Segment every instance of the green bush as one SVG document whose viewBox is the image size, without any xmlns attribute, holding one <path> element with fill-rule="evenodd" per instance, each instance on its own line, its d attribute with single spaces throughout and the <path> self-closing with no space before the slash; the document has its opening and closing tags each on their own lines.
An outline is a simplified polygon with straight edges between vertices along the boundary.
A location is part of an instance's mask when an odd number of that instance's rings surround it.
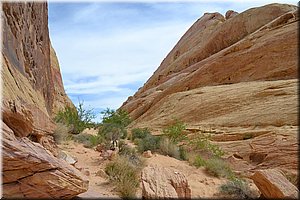
<svg viewBox="0 0 300 200">
<path fill-rule="evenodd" d="M 116 187 L 119 193 L 122 198 L 134 198 L 136 192 L 139 185 L 139 179 L 140 173 L 142 166 L 138 166 L 131 163 L 129 159 L 127 157 L 119 156 L 115 161 L 108 163 L 106 167 L 105 166 L 105 171 L 108 175 L 110 180 Z"/>
<path fill-rule="evenodd" d="M 177 159 L 180 159 L 180 156 L 179 147 L 173 142 L 168 138 L 161 138 L 159 146 L 159 152 L 163 155 L 167 155 L 173 157 Z"/>
<path fill-rule="evenodd" d="M 200 135 L 192 142 L 194 146 L 198 149 L 206 151 L 211 152 L 214 157 L 220 157 L 224 155 L 225 153 L 219 146 L 211 143 L 209 139 L 209 136 Z"/>
<path fill-rule="evenodd" d="M 105 111 L 101 112 L 103 115 L 101 128 L 99 128 L 99 134 L 104 134 L 106 139 L 109 140 L 116 140 L 121 138 L 124 139 L 127 137 L 127 132 L 126 127 L 131 123 L 131 119 L 126 111 L 120 110 L 115 111 L 108 108 Z"/>
<path fill-rule="evenodd" d="M 97 146 L 97 145 L 105 142 L 105 140 L 103 136 L 98 134 L 99 135 L 92 135 L 89 137 L 90 147 L 92 147 Z"/>
<path fill-rule="evenodd" d="M 136 129 L 132 129 L 131 132 L 131 140 L 133 141 L 137 138 L 142 139 L 146 137 L 146 136 L 151 134 L 150 130 L 147 128 L 134 128 Z"/>
<path fill-rule="evenodd" d="M 188 154 L 186 150 L 185 151 L 184 147 L 180 146 L 182 147 L 179 147 L 179 155 L 181 160 L 188 160 Z"/>
<path fill-rule="evenodd" d="M 193 161 L 193 165 L 197 167 L 198 168 L 204 166 L 206 166 L 206 162 L 201 156 L 197 155 L 195 158 L 194 163 Z"/>
<path fill-rule="evenodd" d="M 84 146 L 89 148 L 90 146 L 91 148 L 90 138 L 92 135 L 84 133 L 80 133 L 76 135 L 73 135 L 73 139 L 75 142 L 82 143 Z"/>
<path fill-rule="evenodd" d="M 91 128 L 93 125 L 92 119 L 96 117 L 92 109 L 88 110 L 83 108 L 83 102 L 79 102 L 79 106 L 77 108 L 68 106 L 58 112 L 54 119 L 56 123 L 62 123 L 66 125 L 70 128 L 70 132 L 75 134 L 79 134 L 81 132 L 86 128 Z"/>
<path fill-rule="evenodd" d="M 153 152 L 157 150 L 158 148 L 159 150 L 159 146 L 160 138 L 159 136 L 148 135 L 143 139 L 137 139 L 134 141 L 138 141 L 137 144 L 137 148 L 139 152 L 143 152 L 149 150 Z"/>
<path fill-rule="evenodd" d="M 186 125 L 184 123 L 178 120 L 175 120 L 177 121 L 173 124 L 164 129 L 163 132 L 165 135 L 171 139 L 171 141 L 175 142 L 179 142 L 186 139 L 187 137 L 187 136 L 183 134 L 184 129 L 185 131 Z"/>
<path fill-rule="evenodd" d="M 233 172 L 230 167 L 229 167 L 227 163 L 225 163 L 222 159 L 213 157 L 205 161 L 205 167 L 208 172 L 214 176 L 219 177 L 224 177 L 230 179 L 234 178 L 235 176 Z"/>
<path fill-rule="evenodd" d="M 235 178 L 224 184 L 220 186 L 220 191 L 221 193 L 231 195 L 229 196 L 234 197 L 240 199 L 254 199 L 258 197 L 251 191 L 251 189 L 248 184 L 244 181 L 240 179 L 236 178 Z"/>
<path fill-rule="evenodd" d="M 54 131 L 53 136 L 54 140 L 57 144 L 61 144 L 62 142 L 67 141 L 71 139 L 72 139 L 72 135 L 69 134 L 69 127 L 62 123 L 57 123 L 56 125 L 56 129 Z"/>
</svg>

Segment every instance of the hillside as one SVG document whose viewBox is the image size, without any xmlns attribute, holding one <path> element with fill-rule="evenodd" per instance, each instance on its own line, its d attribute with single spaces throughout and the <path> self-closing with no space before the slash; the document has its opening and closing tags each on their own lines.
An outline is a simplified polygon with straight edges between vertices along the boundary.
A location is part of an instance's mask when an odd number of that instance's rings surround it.
<svg viewBox="0 0 300 200">
<path fill-rule="evenodd" d="M 187 124 L 187 132 L 191 135 L 196 135 L 202 133 L 208 133 L 212 136 L 212 140 L 227 151 L 226 158 L 236 170 L 250 174 L 258 169 L 279 168 L 297 174 L 297 164 L 298 144 L 297 140 L 298 122 L 297 92 L 298 78 L 298 52 L 297 39 L 299 18 L 296 6 L 284 4 L 271 4 L 251 9 L 239 14 L 229 10 L 224 17 L 219 13 L 206 13 L 191 26 L 174 47 L 154 73 L 142 87 L 122 105 L 121 109 L 128 111 L 134 120 L 130 128 L 143 127 L 148 127 L 156 134 L 161 134 L 163 128 L 173 123 L 176 118 Z M 254 155 L 261 155 L 262 159 L 256 160 Z"/>
</svg>

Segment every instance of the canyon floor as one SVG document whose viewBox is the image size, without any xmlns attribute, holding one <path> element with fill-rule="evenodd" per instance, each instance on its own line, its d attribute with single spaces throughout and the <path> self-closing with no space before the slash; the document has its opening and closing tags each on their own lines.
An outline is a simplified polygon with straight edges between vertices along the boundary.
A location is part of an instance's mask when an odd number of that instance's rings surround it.
<svg viewBox="0 0 300 200">
<path fill-rule="evenodd" d="M 76 198 L 120 198 L 117 193 L 114 186 L 109 182 L 104 173 L 96 173 L 100 171 L 104 172 L 105 167 L 109 160 L 101 160 L 99 152 L 92 148 L 86 148 L 83 144 L 70 140 L 58 146 L 60 149 L 77 158 L 76 168 L 82 168 L 83 173 L 88 170 L 90 174 L 86 177 L 89 179 L 89 188 L 87 192 L 81 194 Z M 154 153 L 151 158 L 145 158 L 145 166 L 153 166 L 171 168 L 185 175 L 191 188 L 191 194 L 192 198 L 220 198 L 225 196 L 219 193 L 220 189 L 219 188 L 222 184 L 226 183 L 226 179 L 222 178 L 217 178 L 208 174 L 204 168 L 196 168 L 195 166 L 191 166 L 187 161 L 183 161 L 167 156 Z M 136 196 L 138 198 L 142 198 L 142 185 L 139 186 Z M 91 130 L 86 129 L 84 132 L 90 134 L 97 134 L 95 130 L 91 129 Z M 250 183 L 250 187 L 257 191 L 256 186 L 252 183 Z M 129 144 L 130 141 L 126 140 Z"/>
</svg>

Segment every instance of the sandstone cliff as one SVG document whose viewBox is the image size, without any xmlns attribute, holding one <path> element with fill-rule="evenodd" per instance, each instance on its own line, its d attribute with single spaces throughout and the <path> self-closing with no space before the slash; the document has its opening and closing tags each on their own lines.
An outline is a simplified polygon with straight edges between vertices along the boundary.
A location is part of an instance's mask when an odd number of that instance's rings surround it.
<svg viewBox="0 0 300 200">
<path fill-rule="evenodd" d="M 48 10 L 47 3 L 37 3 L 21 2 L 19 3 L 2 3 L 2 28 L 3 32 L 2 57 L 2 108 L 1 106 L 3 125 L 3 163 L 4 195 L 8 197 L 37 197 L 41 198 L 56 197 L 71 197 L 86 190 L 87 186 L 86 181 L 80 176 L 78 171 L 72 169 L 60 160 L 54 157 L 57 155 L 57 150 L 51 135 L 56 125 L 52 121 L 53 114 L 59 109 L 67 105 L 73 105 L 65 93 L 63 86 L 58 62 L 54 51 L 50 43 L 48 27 Z M 46 180 L 40 177 L 48 177 Z M 49 182 L 57 186 L 53 187 Z M 61 191 L 55 192 L 56 188 Z M 37 194 L 36 190 L 42 191 Z M 45 148 L 51 152 L 46 151 Z"/>
<path fill-rule="evenodd" d="M 188 125 L 188 130 L 192 133 L 198 133 L 204 130 L 211 133 L 213 140 L 226 150 L 228 158 L 237 170 L 244 171 L 254 170 L 260 168 L 271 168 L 276 167 L 293 170 L 297 170 L 297 132 L 298 128 L 297 87 L 298 82 L 297 77 L 298 50 L 297 45 L 298 23 L 299 18 L 296 6 L 284 4 L 270 4 L 265 6 L 250 9 L 240 14 L 230 10 L 226 14 L 226 18 L 219 13 L 206 13 L 192 25 L 162 62 L 158 68 L 145 84 L 132 96 L 128 98 L 121 108 L 129 112 L 134 121 L 130 127 L 150 127 L 155 133 L 159 134 L 161 129 L 173 122 L 175 118 L 182 120 Z"/>
</svg>

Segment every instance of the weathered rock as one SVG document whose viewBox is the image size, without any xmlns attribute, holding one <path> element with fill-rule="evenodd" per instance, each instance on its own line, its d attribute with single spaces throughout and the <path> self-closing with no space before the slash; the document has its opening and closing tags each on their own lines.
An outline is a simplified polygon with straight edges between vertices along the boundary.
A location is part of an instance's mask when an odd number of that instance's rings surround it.
<svg viewBox="0 0 300 200">
<path fill-rule="evenodd" d="M 35 143 L 26 138 L 16 138 L 12 130 L 7 125 L 3 123 L 2 139 L 3 173 L 3 196 L 9 198 L 24 197 L 29 198 L 70 198 L 76 196 L 76 195 L 86 191 L 88 187 L 88 180 L 76 169 L 64 161 L 54 157 L 51 153 L 43 148 L 39 143 Z"/>
<path fill-rule="evenodd" d="M 3 95 L 2 102 L 3 120 L 14 132 L 18 136 L 27 136 L 36 137 L 39 135 L 45 135 L 52 134 L 55 126 L 51 118 L 55 112 L 56 108 L 72 104 L 66 95 L 63 86 L 57 60 L 53 48 L 50 53 L 50 43 L 48 27 L 48 12 L 47 3 L 23 3 L 3 3 L 3 19 L 2 24 L 3 36 L 2 61 Z"/>
<path fill-rule="evenodd" d="M 103 178 L 108 178 L 108 175 L 101 169 L 96 172 L 96 176 L 99 176 Z"/>
<path fill-rule="evenodd" d="M 76 157 L 70 155 L 64 151 L 60 151 L 58 154 L 58 158 L 65 160 L 65 161 L 71 165 L 75 166 L 75 163 L 79 162 L 78 161 Z"/>
<path fill-rule="evenodd" d="M 237 15 L 238 15 L 238 13 L 232 10 L 228 10 L 225 15 L 225 18 L 226 20 L 231 18 Z"/>
<path fill-rule="evenodd" d="M 260 170 L 256 172 L 255 173 L 251 178 L 259 189 L 262 194 L 265 198 L 270 198 L 277 199 L 288 198 L 297 199 L 298 197 L 299 191 L 296 186 L 289 182 L 285 177 L 279 170 L 275 169 L 268 169 L 266 170 Z"/>
<path fill-rule="evenodd" d="M 221 134 L 211 132 L 212 140 L 231 156 L 238 151 L 242 159 L 231 158 L 236 171 L 251 173 L 258 169 L 276 168 L 298 171 L 298 165 L 297 160 L 299 143 L 297 139 L 298 125 L 298 67 L 297 43 L 299 14 L 297 6 L 282 4 L 271 4 L 264 6 L 250 9 L 238 14 L 229 11 L 225 17 L 218 13 L 205 13 L 182 37 L 162 62 L 158 68 L 143 86 L 120 107 L 128 112 L 134 121 L 130 124 L 130 128 L 151 127 L 153 133 L 161 133 L 163 128 L 173 123 L 175 118 L 184 122 L 189 127 L 210 127 L 222 129 Z"/>
<path fill-rule="evenodd" d="M 153 156 L 150 150 L 146 150 L 148 151 L 143 152 L 143 156 L 147 158 L 151 158 Z"/>
<path fill-rule="evenodd" d="M 186 178 L 184 174 L 175 171 L 169 168 L 157 167 L 147 166 L 149 167 L 144 168 L 142 172 L 142 194 L 143 198 L 148 199 L 157 199 L 178 198 L 182 198 L 191 199 L 191 190 Z"/>
<path fill-rule="evenodd" d="M 48 28 L 48 8 L 47 3 L 23 2 L 7 2 L 2 4 L 3 13 L 2 16 L 2 80 L 3 86 L 2 95 L 2 105 L 1 109 L 4 124 L 3 139 L 3 196 L 15 198 L 17 197 L 36 198 L 71 198 L 78 194 L 86 191 L 88 186 L 88 181 L 74 168 L 64 161 L 54 157 L 58 155 L 58 151 L 52 136 L 55 125 L 51 119 L 57 110 L 67 105 L 73 106 L 64 91 L 57 59 L 54 51 L 51 47 Z"/>
</svg>

